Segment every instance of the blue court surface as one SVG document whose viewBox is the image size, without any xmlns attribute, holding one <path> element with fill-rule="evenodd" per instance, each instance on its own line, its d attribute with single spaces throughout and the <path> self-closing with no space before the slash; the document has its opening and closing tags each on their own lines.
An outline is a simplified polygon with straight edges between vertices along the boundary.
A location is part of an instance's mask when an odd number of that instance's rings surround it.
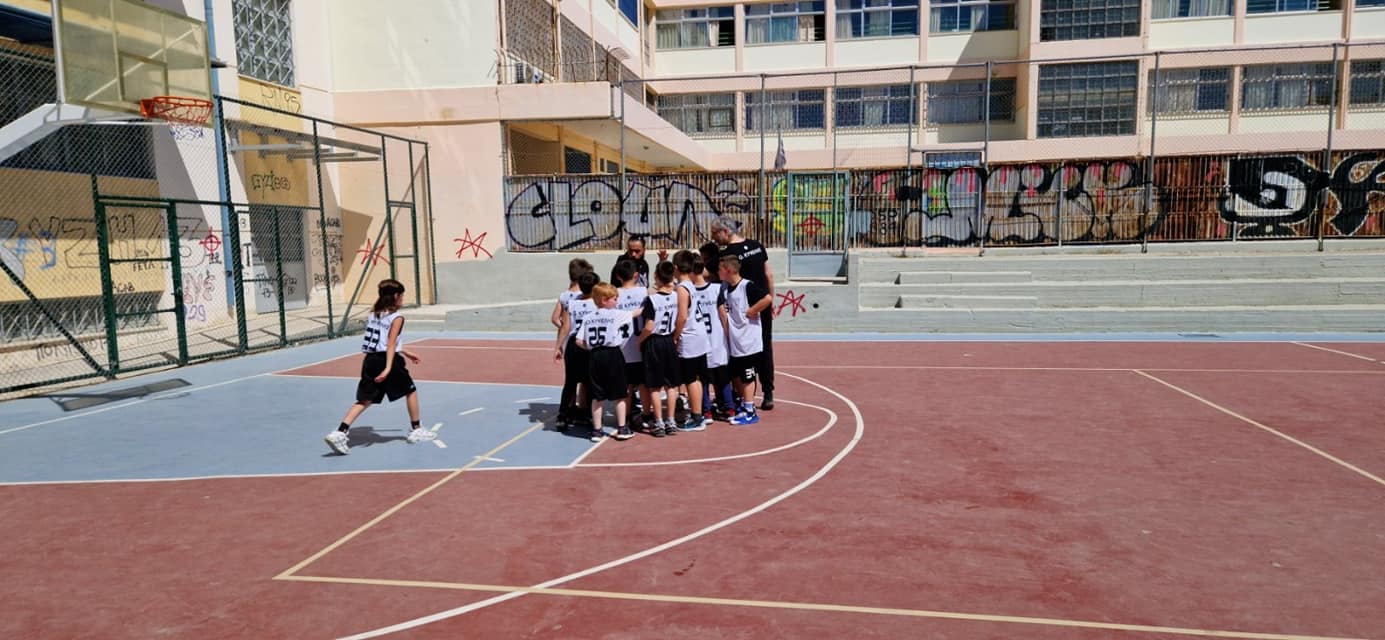
<svg viewBox="0 0 1385 640">
<path fill-rule="evenodd" d="M 334 429 L 354 399 L 356 379 L 275 374 L 285 370 L 355 353 L 359 337 L 348 338 L 60 391 L 0 404 L 0 483 L 147 480 L 236 476 L 456 469 L 474 463 L 473 469 L 566 466 L 574 463 L 594 447 L 583 432 L 567 436 L 540 426 L 509 446 L 496 458 L 477 458 L 554 415 L 560 389 L 544 386 L 419 381 L 423 427 L 437 429 L 437 441 L 408 444 L 409 423 L 404 400 L 371 407 L 352 425 L 350 456 L 332 454 L 321 438 Z"/>
</svg>

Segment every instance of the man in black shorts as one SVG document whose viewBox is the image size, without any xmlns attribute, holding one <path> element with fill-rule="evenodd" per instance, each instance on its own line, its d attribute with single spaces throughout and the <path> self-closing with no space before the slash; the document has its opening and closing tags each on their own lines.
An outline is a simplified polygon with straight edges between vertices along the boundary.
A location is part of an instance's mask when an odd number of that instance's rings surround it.
<svg viewBox="0 0 1385 640">
<path fill-rule="evenodd" d="M 740 276 L 764 287 L 773 301 L 774 291 L 774 279 L 765 247 L 758 241 L 747 239 L 739 232 L 741 222 L 730 216 L 722 216 L 711 223 L 710 229 L 712 238 L 717 244 L 723 245 L 719 256 L 735 256 L 740 260 Z M 772 313 L 760 314 L 763 349 L 757 369 L 763 396 L 760 409 L 773 410 L 774 371 L 772 341 Z"/>
</svg>

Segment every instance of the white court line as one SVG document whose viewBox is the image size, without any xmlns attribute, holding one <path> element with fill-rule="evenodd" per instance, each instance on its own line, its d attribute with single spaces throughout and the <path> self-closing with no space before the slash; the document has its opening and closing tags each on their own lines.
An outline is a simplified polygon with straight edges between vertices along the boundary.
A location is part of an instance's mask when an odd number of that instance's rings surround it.
<svg viewBox="0 0 1385 640">
<path fill-rule="evenodd" d="M 567 465 L 568 470 L 574 468 L 583 460 L 594 452 L 601 446 L 613 438 L 604 437 L 598 442 L 589 448 Z"/>
<path fill-rule="evenodd" d="M 440 473 L 451 473 L 455 468 L 429 469 L 346 470 L 342 471 L 249 474 L 156 478 L 107 479 L 89 480 L 62 480 L 38 481 L 0 482 L 0 486 L 26 486 L 59 485 L 139 483 L 177 482 L 192 481 L 279 478 L 289 478 L 350 475 Z M 562 469 L 567 467 L 561 466 L 551 468 Z"/>
<path fill-rule="evenodd" d="M 498 346 L 463 346 L 441 345 L 420 345 L 416 343 L 409 345 L 410 348 L 429 349 L 479 350 L 536 351 L 552 352 L 553 349 L 545 347 L 520 347 Z"/>
<path fill-rule="evenodd" d="M 821 389 L 843 401 L 851 410 L 857 424 L 852 439 L 822 467 L 801 483 L 753 508 L 684 536 L 618 559 L 529 587 L 534 590 L 550 588 L 644 558 L 699 538 L 766 510 L 800 492 L 814 484 L 834 468 L 853 450 L 864 434 L 864 418 L 855 403 L 840 393 L 823 385 L 783 371 L 780 375 L 796 379 Z M 514 591 L 463 606 L 347 637 L 343 640 L 362 640 L 414 628 L 467 613 L 524 596 L 526 592 Z"/>
<path fill-rule="evenodd" d="M 458 413 L 458 416 L 464 416 L 479 412 L 485 409 L 483 407 L 479 407 L 467 410 Z"/>
<path fill-rule="evenodd" d="M 1214 409 L 1238 419 L 1305 449 L 1338 465 L 1381 485 L 1385 485 L 1385 480 L 1380 477 L 1347 462 L 1327 452 L 1213 402 L 1185 389 L 1140 370 L 1131 370 L 1137 374 L 1157 382 Z"/>
<path fill-rule="evenodd" d="M 1307 343 L 1299 342 L 1295 342 L 1289 343 L 1296 345 L 1347 356 L 1372 362 L 1380 362 L 1380 361 L 1370 357 L 1334 349 L 1319 346 Z"/>
<path fill-rule="evenodd" d="M 1124 372 L 1131 371 L 1131 367 L 1024 367 L 949 365 L 776 365 L 775 369 L 844 369 L 887 370 L 968 370 L 985 371 L 989 370 L 1002 371 L 1066 371 L 1089 372 Z M 1385 372 L 1370 370 L 1323 370 L 1301 369 L 1248 369 L 1168 368 L 1140 367 L 1145 371 L 1196 373 L 1290 373 L 1313 374 L 1380 374 Z"/>
<path fill-rule="evenodd" d="M 838 414 L 822 406 L 782 399 L 778 402 L 798 405 L 823 411 L 828 414 L 829 419 L 825 426 L 817 432 L 799 440 L 773 448 L 755 452 L 717 457 L 666 461 L 613 463 L 595 463 L 576 465 L 584 468 L 607 467 L 635 467 L 677 465 L 731 460 L 755 457 L 774 453 L 796 447 L 816 439 L 831 429 L 838 420 Z"/>
<path fill-rule="evenodd" d="M 436 439 L 432 441 L 435 446 L 439 448 L 445 449 L 448 447 L 444 441 Z"/>
<path fill-rule="evenodd" d="M 540 397 L 523 399 L 514 401 L 515 404 L 523 404 L 527 403 L 548 400 L 552 397 L 544 396 L 545 397 Z"/>
<path fill-rule="evenodd" d="M 79 413 L 62 416 L 55 418 L 8 429 L 0 430 L 0 435 L 24 430 L 35 427 L 101 413 L 112 410 L 131 406 L 163 397 L 208 389 L 268 375 L 277 375 L 278 371 L 269 371 L 245 376 L 212 384 L 174 389 L 156 393 L 124 403 L 95 409 Z M 301 365 L 297 365 L 280 371 L 288 371 L 294 369 L 311 366 L 337 359 L 342 356 L 335 356 Z"/>
</svg>

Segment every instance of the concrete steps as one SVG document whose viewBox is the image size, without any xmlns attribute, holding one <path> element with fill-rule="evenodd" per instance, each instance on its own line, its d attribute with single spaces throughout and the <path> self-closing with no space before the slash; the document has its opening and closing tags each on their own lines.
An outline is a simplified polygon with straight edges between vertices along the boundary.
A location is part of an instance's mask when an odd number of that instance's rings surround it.
<svg viewBox="0 0 1385 640">
<path fill-rule="evenodd" d="M 1056 309 L 860 309 L 853 330 L 868 332 L 928 332 L 951 333 L 1006 332 L 1110 332 L 1131 331 L 1154 332 L 1252 332 L 1385 331 L 1385 304 L 1374 305 L 1300 306 L 1261 307 L 1257 306 L 1205 307 L 1105 307 Z"/>
<path fill-rule="evenodd" d="M 1023 278 L 1022 273 L 1029 272 L 1033 281 L 1114 280 L 1242 279 L 1268 279 L 1314 277 L 1362 278 L 1385 277 L 1385 252 L 1353 252 L 1334 253 L 1171 255 L 1078 255 L 899 258 L 862 258 L 854 277 L 861 283 L 894 282 L 901 284 L 922 284 L 930 282 L 980 282 L 989 277 L 1003 282 L 1006 277 Z M 921 276 L 920 273 L 946 273 L 950 276 Z"/>
<path fill-rule="evenodd" d="M 1239 305 L 1256 306 L 1367 304 L 1385 303 L 1385 278 L 1322 278 L 1232 279 L 1189 280 L 1105 280 L 1034 282 L 977 282 L 965 284 L 863 284 L 860 288 L 860 304 L 862 308 L 916 308 L 921 298 L 974 298 L 979 303 L 977 308 L 998 308 L 1004 306 L 996 303 L 1011 299 L 1022 302 L 1014 308 L 1049 307 L 1071 308 L 1076 307 L 1217 306 Z M 1034 304 L 1025 303 L 1024 299 L 1034 299 Z"/>
</svg>

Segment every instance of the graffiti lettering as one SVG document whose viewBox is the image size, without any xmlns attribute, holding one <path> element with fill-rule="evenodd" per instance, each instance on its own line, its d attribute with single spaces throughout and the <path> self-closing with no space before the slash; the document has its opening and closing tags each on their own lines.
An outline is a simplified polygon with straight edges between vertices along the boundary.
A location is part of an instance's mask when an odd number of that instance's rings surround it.
<svg viewBox="0 0 1385 640">
<path fill-rule="evenodd" d="M 1301 235 L 1293 226 L 1309 221 L 1320 208 L 1331 226 L 1341 235 L 1352 235 L 1358 232 L 1371 214 L 1381 209 L 1381 198 L 1385 197 L 1385 185 L 1379 180 L 1385 173 L 1385 162 L 1378 153 L 1358 153 L 1341 160 L 1329 174 L 1299 156 L 1278 156 L 1231 159 L 1223 192 L 1217 203 L 1222 219 L 1242 226 L 1242 234 L 1249 236 L 1284 236 Z M 1335 210 L 1323 207 L 1322 196 L 1325 192 L 1336 202 Z"/>
<path fill-rule="evenodd" d="M 276 175 L 272 170 L 268 173 L 251 175 L 251 188 L 255 191 L 291 191 L 291 182 L 287 177 Z"/>
</svg>

